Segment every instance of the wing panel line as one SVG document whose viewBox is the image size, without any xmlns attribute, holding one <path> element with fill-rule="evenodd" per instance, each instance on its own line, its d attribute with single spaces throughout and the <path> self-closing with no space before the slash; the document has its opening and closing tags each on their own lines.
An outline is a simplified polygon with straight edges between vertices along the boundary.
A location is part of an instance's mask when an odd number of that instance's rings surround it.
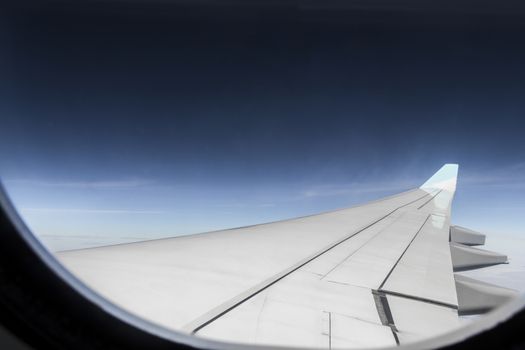
<svg viewBox="0 0 525 350">
<path fill-rule="evenodd" d="M 382 229 L 381 229 L 375 234 L 367 240 L 358 248 L 352 252 L 339 262 L 333 266 L 330 270 L 320 277 L 320 279 L 323 279 L 340 266 L 347 261 L 358 252 L 371 241 L 403 217 L 403 215 L 400 216 L 400 217 L 396 219 L 391 223 L 387 226 Z M 391 214 L 387 216 L 390 216 L 394 213 L 391 213 Z M 333 282 L 335 281 L 331 281 L 329 282 Z"/>
<path fill-rule="evenodd" d="M 404 255 L 410 246 L 421 231 L 428 221 L 432 214 L 429 214 L 421 226 L 418 230 L 405 249 L 399 257 L 379 287 L 378 290 L 381 290 L 384 285 L 398 264 L 401 259 Z"/>
<path fill-rule="evenodd" d="M 418 206 L 418 210 L 424 207 L 425 206 L 441 193 L 444 190 L 439 190 L 438 193 L 437 193 L 430 198 L 429 200 L 424 203 L 419 207 Z"/>
<path fill-rule="evenodd" d="M 292 273 L 318 257 L 363 231 L 383 220 L 398 210 L 416 202 L 430 195 L 428 193 L 420 197 L 398 207 L 376 220 L 362 228 L 352 233 L 348 236 L 340 240 L 317 253 L 303 260 L 278 274 L 277 274 L 242 293 L 234 297 L 185 325 L 182 330 L 193 334 L 251 298 L 274 284 L 288 275 Z M 410 246 L 411 241 L 408 246 Z"/>
</svg>

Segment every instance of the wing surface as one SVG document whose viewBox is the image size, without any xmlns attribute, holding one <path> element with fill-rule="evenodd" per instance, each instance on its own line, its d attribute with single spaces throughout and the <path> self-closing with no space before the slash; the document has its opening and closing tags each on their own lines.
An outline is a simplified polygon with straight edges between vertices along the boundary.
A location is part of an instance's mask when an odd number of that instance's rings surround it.
<svg viewBox="0 0 525 350">
<path fill-rule="evenodd" d="M 276 345 L 326 348 L 387 346 L 401 344 L 444 332 L 459 325 L 457 295 L 449 244 L 450 208 L 456 186 L 457 164 L 446 164 L 421 187 L 360 206 L 304 217 L 265 224 L 187 236 L 58 253 L 59 260 L 90 287 L 111 301 L 129 311 L 165 327 L 219 340 Z"/>
</svg>

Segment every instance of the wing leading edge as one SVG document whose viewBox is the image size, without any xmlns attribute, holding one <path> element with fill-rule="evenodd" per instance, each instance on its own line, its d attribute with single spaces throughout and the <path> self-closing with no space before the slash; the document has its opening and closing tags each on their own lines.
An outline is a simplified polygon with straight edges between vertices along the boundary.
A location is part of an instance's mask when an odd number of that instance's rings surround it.
<svg viewBox="0 0 525 350">
<path fill-rule="evenodd" d="M 388 346 L 409 342 L 445 332 L 459 325 L 457 292 L 450 246 L 450 209 L 456 186 L 458 165 L 447 164 L 419 188 L 364 205 L 290 220 L 181 237 L 58 253 L 59 260 L 89 286 L 111 301 L 131 312 L 168 328 L 218 340 L 275 345 L 327 348 Z"/>
</svg>

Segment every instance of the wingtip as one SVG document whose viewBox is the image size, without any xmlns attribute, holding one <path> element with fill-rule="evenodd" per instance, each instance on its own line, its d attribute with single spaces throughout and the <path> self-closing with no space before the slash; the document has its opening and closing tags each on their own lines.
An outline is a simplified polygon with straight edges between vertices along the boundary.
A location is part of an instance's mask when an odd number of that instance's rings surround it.
<svg viewBox="0 0 525 350">
<path fill-rule="evenodd" d="M 419 188 L 424 189 L 438 189 L 451 191 L 455 191 L 456 188 L 457 176 L 459 168 L 459 165 L 455 163 L 446 163 L 431 177 Z"/>
</svg>

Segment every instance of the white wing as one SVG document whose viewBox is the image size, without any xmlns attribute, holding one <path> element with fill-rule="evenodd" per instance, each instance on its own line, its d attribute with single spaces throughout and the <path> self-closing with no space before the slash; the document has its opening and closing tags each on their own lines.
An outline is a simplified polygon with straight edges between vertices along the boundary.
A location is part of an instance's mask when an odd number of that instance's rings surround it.
<svg viewBox="0 0 525 350">
<path fill-rule="evenodd" d="M 419 188 L 361 206 L 305 217 L 271 223 L 188 236 L 59 253 L 59 260 L 89 286 L 114 303 L 142 317 L 166 327 L 220 340 L 250 343 L 328 348 L 385 346 L 408 342 L 447 331 L 458 326 L 458 293 L 453 272 L 454 268 L 449 244 L 450 208 L 456 185 L 457 165 L 447 164 Z M 470 289 L 462 294 L 463 299 L 479 291 L 467 283 Z M 470 309 L 485 305 L 487 298 L 478 293 L 482 300 Z M 468 255 L 462 261 L 470 262 Z M 459 248 L 475 249 L 463 245 Z"/>
</svg>

